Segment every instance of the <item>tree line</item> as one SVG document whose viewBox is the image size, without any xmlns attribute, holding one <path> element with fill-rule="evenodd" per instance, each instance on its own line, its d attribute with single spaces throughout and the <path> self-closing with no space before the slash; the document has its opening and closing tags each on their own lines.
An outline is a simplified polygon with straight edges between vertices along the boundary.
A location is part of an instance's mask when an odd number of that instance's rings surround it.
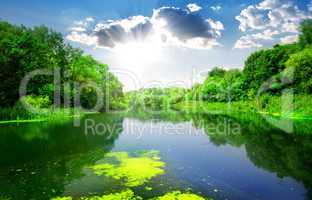
<svg viewBox="0 0 312 200">
<path fill-rule="evenodd" d="M 7 22 L 0 21 L 0 94 L 0 107 L 14 107 L 19 101 L 19 88 L 21 80 L 30 72 L 39 69 L 59 70 L 61 77 L 60 79 L 61 89 L 60 95 L 63 103 L 65 96 L 72 102 L 69 106 L 73 106 L 74 99 L 74 95 L 79 92 L 80 96 L 80 104 L 85 108 L 92 108 L 97 100 L 97 92 L 95 88 L 89 87 L 80 88 L 80 92 L 74 85 L 82 85 L 90 83 L 96 84 L 103 94 L 103 100 L 104 104 L 110 103 L 110 107 L 118 107 L 119 98 L 123 98 L 122 85 L 114 75 L 109 70 L 108 66 L 99 62 L 89 55 L 85 55 L 81 49 L 75 48 L 65 42 L 61 34 L 54 31 L 44 26 L 29 28 L 22 26 L 13 25 Z M 55 87 L 53 80 L 53 76 L 45 76 L 41 75 L 33 78 L 28 85 L 27 90 L 27 96 L 25 99 L 29 102 L 39 107 L 48 107 L 52 104 Z"/>
<path fill-rule="evenodd" d="M 300 26 L 300 33 L 298 42 L 291 44 L 284 45 L 276 44 L 273 48 L 260 50 L 253 53 L 246 59 L 243 70 L 235 69 L 225 70 L 225 69 L 218 67 L 211 70 L 203 84 L 197 85 L 194 86 L 189 93 L 188 99 L 204 100 L 214 102 L 221 102 L 245 100 L 253 99 L 261 90 L 265 90 L 269 95 L 280 95 L 282 90 L 289 88 L 293 88 L 297 94 L 311 94 L 312 90 L 312 20 L 304 20 Z"/>
<path fill-rule="evenodd" d="M 262 96 L 266 95 L 268 99 L 269 97 L 281 95 L 285 89 L 293 89 L 295 94 L 306 95 L 312 94 L 312 20 L 306 20 L 301 23 L 300 28 L 299 41 L 294 43 L 283 45 L 277 44 L 272 48 L 259 50 L 253 53 L 249 56 L 245 62 L 243 69 L 225 69 L 221 67 L 216 67 L 210 70 L 205 81 L 201 84 L 195 84 L 189 89 L 165 88 L 167 89 L 147 89 L 132 93 L 130 98 L 134 99 L 134 93 L 136 94 L 136 100 L 147 106 L 156 104 L 160 107 L 166 107 L 169 98 L 169 102 L 177 103 L 177 101 L 193 101 L 216 102 L 249 101 L 254 100 L 257 95 Z M 180 97 L 183 92 L 183 98 Z M 169 92 L 171 90 L 177 92 Z M 167 94 L 171 94 L 168 98 Z M 149 102 L 147 104 L 143 102 Z"/>
</svg>

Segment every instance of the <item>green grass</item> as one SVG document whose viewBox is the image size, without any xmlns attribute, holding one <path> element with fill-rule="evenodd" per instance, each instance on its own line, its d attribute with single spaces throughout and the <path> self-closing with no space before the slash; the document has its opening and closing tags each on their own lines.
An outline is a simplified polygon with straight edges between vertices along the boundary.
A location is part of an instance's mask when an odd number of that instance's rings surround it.
<svg viewBox="0 0 312 200">
<path fill-rule="evenodd" d="M 198 113 L 223 114 L 242 113 L 255 113 L 273 116 L 282 118 L 295 119 L 312 119 L 312 95 L 296 95 L 292 100 L 291 97 L 285 96 L 283 98 L 276 96 L 263 96 L 257 100 L 251 101 L 244 101 L 227 103 L 217 102 L 192 101 L 184 102 L 174 105 L 174 109 L 181 111 L 191 112 Z"/>
<path fill-rule="evenodd" d="M 39 122 L 46 121 L 62 121 L 77 117 L 83 116 L 86 113 L 82 113 L 80 110 L 71 108 L 48 109 L 42 109 L 41 108 L 40 113 L 33 113 L 19 106 L 15 106 L 11 108 L 0 108 L 0 124 L 19 123 Z"/>
</svg>

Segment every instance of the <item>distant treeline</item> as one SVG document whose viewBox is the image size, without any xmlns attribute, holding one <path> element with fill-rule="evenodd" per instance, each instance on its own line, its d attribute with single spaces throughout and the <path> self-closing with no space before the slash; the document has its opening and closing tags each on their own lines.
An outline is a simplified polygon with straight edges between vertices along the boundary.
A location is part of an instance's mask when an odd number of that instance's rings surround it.
<svg viewBox="0 0 312 200">
<path fill-rule="evenodd" d="M 70 108 L 73 104 L 74 100 L 74 94 L 80 93 L 80 103 L 85 108 L 89 108 L 93 107 L 97 99 L 96 89 L 89 87 L 84 87 L 81 91 L 77 91 L 77 87 L 74 87 L 74 83 L 82 86 L 90 83 L 95 84 L 104 93 L 103 99 L 104 105 L 110 101 L 110 107 L 118 107 L 120 100 L 123 96 L 122 89 L 122 85 L 114 75 L 108 71 L 108 66 L 100 63 L 90 56 L 84 55 L 82 50 L 74 48 L 65 42 L 61 34 L 53 31 L 44 26 L 29 28 L 22 26 L 17 26 L 0 20 L 0 107 L 12 107 L 19 103 L 19 88 L 21 81 L 26 74 L 38 69 L 48 69 L 50 70 L 59 69 L 61 76 L 61 90 L 60 94 L 62 103 L 65 95 L 71 101 Z M 27 96 L 25 100 L 40 108 L 50 107 L 53 100 L 53 94 L 55 89 L 53 81 L 53 76 L 40 75 L 33 78 L 28 85 L 27 90 Z"/>
<path fill-rule="evenodd" d="M 300 33 L 298 42 L 291 44 L 284 45 L 276 44 L 273 48 L 261 50 L 251 54 L 247 59 L 242 70 L 238 69 L 233 69 L 227 70 L 221 67 L 216 67 L 211 70 L 203 83 L 194 85 L 191 89 L 183 89 L 173 88 L 161 89 L 157 88 L 141 90 L 142 91 L 128 93 L 128 101 L 131 102 L 135 101 L 145 105 L 157 108 L 163 108 L 168 106 L 168 102 L 173 103 L 178 103 L 184 101 L 226 102 L 239 101 L 250 101 L 254 100 L 256 96 L 268 96 L 266 97 L 281 95 L 283 91 L 291 88 L 294 94 L 303 95 L 308 95 L 312 93 L 312 20 L 304 20 L 300 26 Z"/>
</svg>

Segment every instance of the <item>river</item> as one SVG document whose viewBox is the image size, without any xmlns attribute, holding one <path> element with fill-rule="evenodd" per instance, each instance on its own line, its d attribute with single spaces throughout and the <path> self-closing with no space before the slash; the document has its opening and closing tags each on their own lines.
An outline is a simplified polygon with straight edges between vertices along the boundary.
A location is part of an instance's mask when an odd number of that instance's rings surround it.
<svg viewBox="0 0 312 200">
<path fill-rule="evenodd" d="M 136 113 L 132 114 L 101 114 L 89 115 L 80 120 L 80 126 L 74 125 L 73 121 L 61 122 L 44 122 L 21 124 L 1 125 L 0 130 L 0 199 L 26 200 L 31 199 L 48 199 L 67 196 L 77 199 L 82 197 L 107 194 L 130 190 L 144 199 L 149 199 L 175 191 L 189 192 L 207 198 L 220 199 L 245 200 L 262 199 L 266 200 L 287 199 L 312 199 L 312 135 L 294 133 L 290 134 L 272 125 L 264 119 L 250 120 L 233 118 L 216 115 L 203 115 L 168 113 L 152 116 Z"/>
</svg>

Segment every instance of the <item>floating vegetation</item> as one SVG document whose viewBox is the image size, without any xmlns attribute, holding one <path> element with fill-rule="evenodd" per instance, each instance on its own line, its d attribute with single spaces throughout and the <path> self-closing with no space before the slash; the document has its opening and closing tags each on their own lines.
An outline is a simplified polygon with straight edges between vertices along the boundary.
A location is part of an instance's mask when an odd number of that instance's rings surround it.
<svg viewBox="0 0 312 200">
<path fill-rule="evenodd" d="M 115 193 L 107 195 L 101 196 L 97 196 L 82 198 L 82 200 L 141 200 L 143 199 L 139 197 L 135 197 L 134 192 L 130 190 L 127 190 L 120 193 Z"/>
<path fill-rule="evenodd" d="M 145 187 L 145 190 L 150 191 L 154 188 L 150 187 L 147 187 L 149 186 Z"/>
<path fill-rule="evenodd" d="M 189 193 L 183 193 L 179 191 L 175 191 L 175 192 L 168 193 L 163 196 L 154 198 L 153 200 L 204 200 L 206 199 L 202 197 L 195 194 Z M 210 200 L 212 199 L 208 199 L 206 200 Z"/>
<path fill-rule="evenodd" d="M 164 174 L 164 169 L 165 163 L 160 160 L 159 153 L 158 151 L 140 151 L 131 156 L 126 152 L 114 152 L 106 154 L 102 164 L 97 164 L 91 167 L 94 171 L 95 174 L 100 176 L 103 175 L 119 180 L 122 179 L 125 185 L 129 187 L 133 187 L 142 185 L 154 177 Z"/>
<path fill-rule="evenodd" d="M 101 162 L 90 167 L 96 175 L 101 176 L 103 175 L 118 180 L 122 180 L 125 186 L 129 187 L 133 187 L 140 186 L 146 183 L 156 176 L 161 175 L 165 173 L 164 169 L 165 163 L 161 161 L 158 151 L 140 151 L 133 153 L 129 154 L 128 152 L 112 152 L 105 155 Z M 101 196 L 95 196 L 83 197 L 79 200 L 143 200 L 142 197 L 136 195 L 130 188 L 121 192 L 108 194 Z M 206 199 L 190 192 L 173 191 L 168 193 L 163 196 L 150 198 L 150 200 L 204 200 Z M 72 200 L 72 197 L 57 197 L 50 200 Z M 151 191 L 154 188 L 147 186 L 143 188 L 147 191 Z"/>
<path fill-rule="evenodd" d="M 82 197 L 81 200 L 142 200 L 142 198 L 138 196 L 135 196 L 134 193 L 132 190 L 127 190 L 119 193 L 112 193 L 113 194 L 103 195 L 103 196 Z M 149 200 L 205 200 L 205 198 L 202 197 L 195 194 L 192 194 L 192 193 L 183 193 L 179 191 L 175 191 L 175 192 L 168 193 L 160 197 L 153 198 Z M 57 197 L 50 200 L 72 200 L 72 198 L 71 197 Z M 212 199 L 206 199 L 206 200 L 212 200 Z"/>
<path fill-rule="evenodd" d="M 54 197 L 56 198 L 52 198 L 51 200 L 72 200 L 72 197 Z"/>
</svg>

